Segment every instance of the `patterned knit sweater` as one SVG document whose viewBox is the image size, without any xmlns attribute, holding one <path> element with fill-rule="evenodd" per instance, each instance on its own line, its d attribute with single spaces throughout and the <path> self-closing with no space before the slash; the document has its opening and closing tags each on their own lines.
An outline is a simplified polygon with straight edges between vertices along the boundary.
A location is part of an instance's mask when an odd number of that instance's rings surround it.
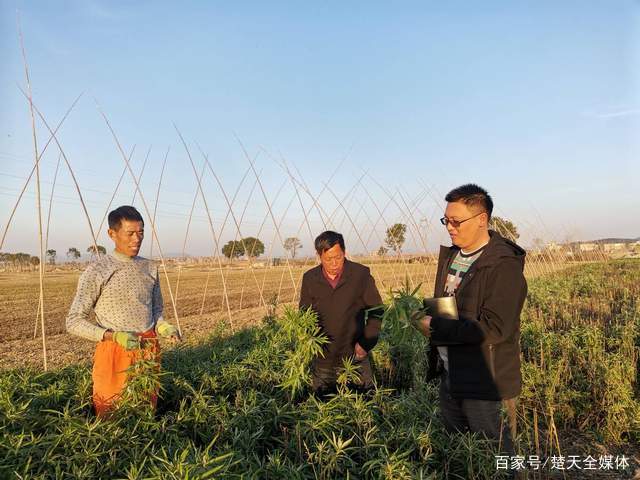
<svg viewBox="0 0 640 480">
<path fill-rule="evenodd" d="M 102 256 L 85 270 L 79 280 L 77 291 L 66 320 L 66 328 L 69 333 L 91 340 L 101 341 L 106 330 L 120 331 L 143 332 L 162 323 L 163 303 L 157 268 L 153 262 L 139 256 L 129 257 L 114 250 L 111 254 Z M 92 309 L 95 313 L 96 323 L 89 320 Z"/>
</svg>

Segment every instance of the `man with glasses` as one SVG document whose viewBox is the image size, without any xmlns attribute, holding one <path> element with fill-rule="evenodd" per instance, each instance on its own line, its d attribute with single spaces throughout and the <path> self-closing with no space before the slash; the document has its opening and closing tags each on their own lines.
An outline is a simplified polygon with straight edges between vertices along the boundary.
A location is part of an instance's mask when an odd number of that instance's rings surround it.
<svg viewBox="0 0 640 480">
<path fill-rule="evenodd" d="M 520 354 L 520 315 L 527 292 L 527 285 L 523 274 L 525 251 L 514 243 L 488 228 L 494 204 L 488 192 L 475 184 L 467 184 L 452 190 L 445 198 L 447 205 L 441 223 L 446 227 L 452 242 L 452 247 L 441 247 L 436 277 L 434 297 L 455 296 L 459 317 L 458 321 L 428 315 L 421 320 L 423 329 L 430 337 L 429 380 L 440 376 L 439 402 L 444 425 L 448 431 L 471 431 L 485 434 L 488 438 L 500 441 L 502 449 L 510 454 L 514 451 L 512 439 L 515 435 L 515 400 L 521 389 Z M 510 432 L 503 425 L 501 413 L 503 403 L 509 418 Z"/>
<path fill-rule="evenodd" d="M 382 305 L 382 300 L 368 267 L 346 259 L 344 238 L 339 232 L 325 231 L 315 239 L 315 248 L 320 261 L 319 265 L 305 272 L 302 281 L 299 305 L 301 309 L 311 308 L 317 313 L 321 329 L 329 340 L 324 349 L 323 356 L 314 359 L 312 370 L 313 376 L 312 387 L 315 394 L 321 398 L 335 392 L 337 376 L 344 359 L 352 359 L 359 367 L 360 383 L 356 386 L 364 391 L 372 388 L 372 374 L 368 354 L 377 342 L 384 308 L 371 311 L 365 323 L 365 310 Z"/>
</svg>

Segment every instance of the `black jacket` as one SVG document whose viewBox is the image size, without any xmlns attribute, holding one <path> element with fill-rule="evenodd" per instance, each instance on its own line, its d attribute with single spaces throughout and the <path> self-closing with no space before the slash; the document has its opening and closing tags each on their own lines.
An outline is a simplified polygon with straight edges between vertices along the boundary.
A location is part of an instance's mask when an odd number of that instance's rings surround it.
<svg viewBox="0 0 640 480">
<path fill-rule="evenodd" d="M 330 341 L 325 347 L 324 358 L 318 360 L 326 365 L 339 366 L 343 358 L 352 356 L 356 341 L 367 351 L 373 348 L 377 342 L 381 324 L 381 313 L 370 315 L 365 326 L 365 309 L 382 305 L 382 301 L 369 268 L 357 263 L 345 260 L 343 271 L 338 284 L 334 290 L 323 276 L 321 264 L 305 272 L 302 281 L 299 306 L 303 309 L 310 307 L 318 314 L 319 324 Z"/>
<path fill-rule="evenodd" d="M 464 277 L 455 294 L 460 320 L 433 318 L 431 322 L 431 342 L 428 379 L 436 378 L 441 371 L 436 345 L 448 345 L 450 391 L 453 398 L 493 400 L 511 399 L 521 392 L 520 351 L 520 315 L 527 293 L 527 286 L 523 272 L 526 252 L 514 243 L 502 237 L 496 232 L 490 231 L 490 241 L 481 255 L 472 265 Z M 454 247 L 441 247 L 436 278 L 434 297 L 443 297 L 448 268 L 460 248 Z"/>
</svg>

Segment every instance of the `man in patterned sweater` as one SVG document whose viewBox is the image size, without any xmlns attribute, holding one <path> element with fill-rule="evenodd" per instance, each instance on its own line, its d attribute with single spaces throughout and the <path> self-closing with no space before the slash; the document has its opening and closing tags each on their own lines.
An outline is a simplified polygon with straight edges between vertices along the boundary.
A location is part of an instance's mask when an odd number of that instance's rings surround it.
<svg viewBox="0 0 640 480">
<path fill-rule="evenodd" d="M 85 270 L 79 280 L 77 292 L 66 320 L 66 328 L 69 333 L 97 342 L 92 375 L 93 381 L 93 398 L 96 414 L 102 416 L 109 411 L 113 403 L 120 395 L 126 384 L 127 378 L 125 371 L 143 355 L 141 347 L 155 356 L 159 353 L 158 336 L 170 339 L 173 344 L 180 339 L 180 334 L 176 328 L 163 319 L 163 303 L 157 268 L 153 262 L 138 255 L 144 236 L 144 222 L 139 212 L 133 206 L 122 206 L 109 213 L 109 235 L 116 247 L 111 254 L 102 256 Z M 89 320 L 92 310 L 95 315 L 95 323 Z M 152 394 L 151 403 L 155 405 L 156 395 Z"/>
</svg>

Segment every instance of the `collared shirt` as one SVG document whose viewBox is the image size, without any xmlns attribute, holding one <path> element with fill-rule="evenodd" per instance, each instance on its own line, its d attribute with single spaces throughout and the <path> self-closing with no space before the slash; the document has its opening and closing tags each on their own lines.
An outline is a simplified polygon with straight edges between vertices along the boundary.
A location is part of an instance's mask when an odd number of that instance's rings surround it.
<svg viewBox="0 0 640 480">
<path fill-rule="evenodd" d="M 324 277 L 332 288 L 335 289 L 337 286 L 341 278 L 344 269 L 344 265 L 337 274 L 334 279 L 331 279 L 328 274 L 325 270 L 326 269 L 322 268 L 322 273 Z"/>
</svg>

